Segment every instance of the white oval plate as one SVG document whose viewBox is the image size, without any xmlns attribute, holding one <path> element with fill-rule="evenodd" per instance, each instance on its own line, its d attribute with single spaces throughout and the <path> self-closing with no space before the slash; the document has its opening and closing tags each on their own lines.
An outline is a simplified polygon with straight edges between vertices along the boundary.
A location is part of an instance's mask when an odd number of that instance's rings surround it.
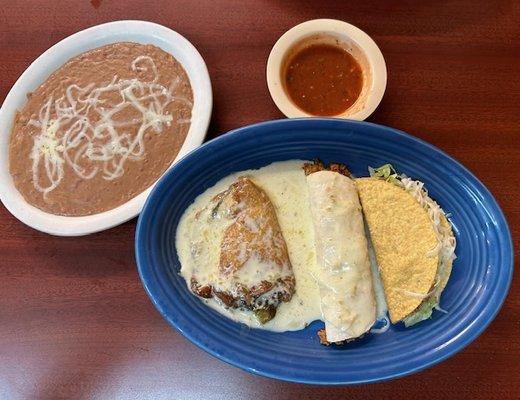
<svg viewBox="0 0 520 400">
<path fill-rule="evenodd" d="M 57 216 L 43 211 L 27 203 L 15 187 L 9 171 L 8 153 L 10 136 L 15 113 L 24 106 L 27 94 L 37 88 L 50 74 L 61 66 L 69 59 L 89 50 L 108 44 L 125 41 L 154 45 L 171 54 L 182 64 L 189 78 L 193 90 L 194 102 L 191 125 L 184 143 L 172 165 L 190 151 L 199 146 L 203 141 L 209 124 L 212 107 L 212 88 L 207 68 L 200 54 L 190 42 L 178 33 L 161 25 L 144 21 L 117 21 L 95 26 L 71 35 L 53 46 L 36 59 L 18 79 L 8 94 L 0 110 L 0 199 L 6 208 L 18 219 L 30 227 L 51 234 L 63 236 L 79 236 L 107 229 L 120 224 L 138 215 L 154 185 L 122 205 L 114 209 L 94 215 L 78 217 Z"/>
</svg>

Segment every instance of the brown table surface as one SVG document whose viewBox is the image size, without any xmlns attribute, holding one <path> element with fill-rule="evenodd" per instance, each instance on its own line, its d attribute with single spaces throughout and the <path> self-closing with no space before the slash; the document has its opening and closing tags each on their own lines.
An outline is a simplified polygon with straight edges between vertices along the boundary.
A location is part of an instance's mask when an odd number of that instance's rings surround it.
<svg viewBox="0 0 520 400">
<path fill-rule="evenodd" d="M 0 8 L 0 101 L 31 61 L 56 42 L 77 31 L 104 22 L 121 19 L 142 19 L 158 22 L 186 36 L 200 51 L 208 66 L 214 90 L 214 110 L 208 138 L 246 124 L 283 117 L 271 100 L 265 83 L 265 65 L 271 47 L 282 33 L 299 22 L 320 17 L 338 18 L 357 25 L 371 35 L 384 53 L 388 69 L 388 87 L 381 105 L 368 120 L 402 129 L 443 149 L 466 165 L 488 186 L 502 206 L 516 241 L 520 238 L 520 192 L 517 185 L 520 162 L 520 2 L 427 1 L 385 2 L 309 1 L 92 1 L 32 1 L 17 2 L 3 1 Z M 138 278 L 133 253 L 135 219 L 114 229 L 81 238 L 60 238 L 42 234 L 25 226 L 0 207 L 0 399 L 116 398 L 171 399 L 376 398 L 419 398 L 448 399 L 456 392 L 461 399 L 511 399 L 520 397 L 520 279 L 516 276 L 501 313 L 480 338 L 454 357 L 423 372 L 402 379 L 371 385 L 332 388 L 284 383 L 252 375 L 221 362 L 203 352 L 167 325 L 147 297 Z"/>
</svg>

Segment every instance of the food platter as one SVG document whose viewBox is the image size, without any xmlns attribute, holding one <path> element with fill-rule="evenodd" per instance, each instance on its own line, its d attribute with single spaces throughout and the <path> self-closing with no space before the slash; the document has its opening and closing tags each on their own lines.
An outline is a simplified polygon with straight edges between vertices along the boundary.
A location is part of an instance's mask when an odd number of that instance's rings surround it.
<svg viewBox="0 0 520 400">
<path fill-rule="evenodd" d="M 446 359 L 473 341 L 490 323 L 502 305 L 511 282 L 513 262 L 511 237 L 503 213 L 490 193 L 465 167 L 432 145 L 391 128 L 368 123 L 330 119 L 315 118 L 273 121 L 241 128 L 205 144 L 182 159 L 161 179 L 149 196 L 139 220 L 136 235 L 136 259 L 143 284 L 152 301 L 167 321 L 196 345 L 222 360 L 256 374 L 289 381 L 319 384 L 350 384 L 385 380 L 413 373 Z M 175 248 L 176 227 L 184 210 L 201 193 L 223 177 L 237 171 L 262 167 L 276 161 L 314 158 L 346 163 L 355 176 L 366 176 L 368 166 L 392 163 L 398 170 L 426 183 L 430 193 L 449 215 L 458 244 L 452 275 L 443 295 L 441 305 L 448 313 L 435 312 L 432 319 L 410 328 L 396 324 L 383 334 L 370 334 L 345 346 L 324 347 L 319 345 L 315 332 L 322 323 L 317 321 L 301 331 L 278 333 L 249 328 L 224 318 L 192 295 L 178 272 L 180 267 Z"/>
<path fill-rule="evenodd" d="M 513 265 L 512 239 L 505 217 L 492 195 L 470 171 L 445 153 L 426 142 L 389 127 L 356 121 L 366 119 L 380 103 L 386 87 L 386 64 L 376 42 L 356 27 L 337 20 L 312 20 L 290 29 L 274 46 L 267 64 L 267 84 L 276 106 L 290 119 L 265 122 L 240 128 L 202 145 L 213 109 L 211 83 L 204 60 L 192 44 L 180 34 L 160 25 L 142 21 L 119 21 L 95 26 L 65 38 L 38 57 L 15 83 L 0 110 L 0 199 L 10 213 L 28 226 L 55 236 L 79 236 L 111 228 L 140 214 L 135 237 L 135 252 L 138 270 L 146 292 L 163 317 L 192 343 L 223 361 L 258 375 L 294 382 L 333 385 L 375 382 L 412 374 L 437 363 L 458 352 L 480 335 L 498 313 L 510 287 Z"/>
<path fill-rule="evenodd" d="M 34 61 L 20 77 L 7 96 L 0 111 L 0 197 L 2 202 L 13 215 L 26 224 L 41 231 L 62 236 L 76 236 L 104 230 L 124 222 L 136 216 L 140 211 L 151 189 L 151 186 L 123 204 L 107 211 L 87 216 L 67 216 L 51 214 L 29 204 L 16 188 L 9 171 L 9 139 L 16 111 L 21 109 L 27 99 L 27 94 L 35 90 L 55 70 L 68 60 L 89 50 L 105 45 L 120 42 L 130 42 L 155 45 L 176 58 L 185 69 L 191 83 L 194 98 L 191 124 L 185 140 L 174 162 L 188 152 L 201 144 L 204 139 L 209 123 L 212 107 L 212 93 L 209 75 L 203 59 L 193 45 L 186 39 L 175 31 L 154 23 L 142 21 L 117 21 L 95 26 L 79 32 L 64 39 L 49 49 Z"/>
</svg>

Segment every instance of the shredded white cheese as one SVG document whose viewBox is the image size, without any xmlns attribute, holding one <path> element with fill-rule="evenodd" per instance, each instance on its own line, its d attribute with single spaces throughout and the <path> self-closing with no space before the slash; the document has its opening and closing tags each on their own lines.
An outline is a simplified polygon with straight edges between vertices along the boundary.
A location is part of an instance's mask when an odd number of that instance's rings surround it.
<svg viewBox="0 0 520 400">
<path fill-rule="evenodd" d="M 39 134 L 35 135 L 31 153 L 33 182 L 36 189 L 46 195 L 57 187 L 64 178 L 64 168 L 67 164 L 77 176 L 83 179 L 91 179 L 100 172 L 105 180 L 115 180 L 124 174 L 124 166 L 127 160 L 141 160 L 145 154 L 144 134 L 150 129 L 159 134 L 163 131 L 163 125 L 170 126 L 174 119 L 165 108 L 173 102 L 181 102 L 193 106 L 188 99 L 175 95 L 179 79 L 173 82 L 168 88 L 158 83 L 158 71 L 152 58 L 148 56 L 138 56 L 130 65 L 131 69 L 136 72 L 151 71 L 153 80 L 146 82 L 135 79 L 119 79 L 116 75 L 108 85 L 96 87 L 93 83 L 83 87 L 73 84 L 68 87 L 64 96 L 55 99 L 51 96 L 42 106 L 37 120 L 31 119 L 28 124 L 39 129 Z M 136 110 L 139 117 L 125 120 L 117 119 L 119 112 L 131 107 Z M 128 130 L 137 127 L 136 135 L 129 135 Z M 177 124 L 190 123 L 187 119 L 178 119 Z M 107 95 L 117 98 L 114 103 L 106 99 Z M 41 180 L 42 167 L 46 179 Z"/>
</svg>

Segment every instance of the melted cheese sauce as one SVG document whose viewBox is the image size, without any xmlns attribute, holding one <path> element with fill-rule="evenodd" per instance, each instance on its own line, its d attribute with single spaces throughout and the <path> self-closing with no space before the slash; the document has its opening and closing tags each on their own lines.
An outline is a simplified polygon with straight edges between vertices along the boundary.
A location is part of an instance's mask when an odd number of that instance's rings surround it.
<svg viewBox="0 0 520 400">
<path fill-rule="evenodd" d="M 266 192 L 275 208 L 278 219 L 288 250 L 296 282 L 296 290 L 291 301 L 280 305 L 274 318 L 264 325 L 260 324 L 251 312 L 225 308 L 214 299 L 201 299 L 209 306 L 227 317 L 252 327 L 282 332 L 302 329 L 313 321 L 321 319 L 320 298 L 318 285 L 313 277 L 317 272 L 312 215 L 309 206 L 309 197 L 305 174 L 302 168 L 304 161 L 292 161 L 275 162 L 261 169 L 242 171 L 231 175 L 219 181 L 216 185 L 197 197 L 184 213 L 177 230 L 176 246 L 181 264 L 181 274 L 189 285 L 192 276 L 197 275 L 201 281 L 209 279 L 225 287 L 228 283 L 218 279 L 217 274 L 221 237 L 214 234 L 214 229 L 196 219 L 197 212 L 206 208 L 215 195 L 225 190 L 240 176 L 248 176 Z M 240 278 L 252 283 L 262 266 L 252 261 L 249 265 L 245 265 Z M 223 224 L 221 233 L 230 221 L 223 219 L 216 222 Z M 203 242 L 207 251 L 198 251 Z"/>
<path fill-rule="evenodd" d="M 375 296 L 376 304 L 376 318 L 379 320 L 385 320 L 387 313 L 387 306 L 385 298 L 381 279 L 376 259 L 375 251 L 368 231 L 368 228 L 365 224 L 365 233 L 367 240 L 368 249 L 368 253 L 371 269 L 373 280 L 373 288 Z"/>
<path fill-rule="evenodd" d="M 361 209 L 354 180 L 332 171 L 320 171 L 310 174 L 307 178 L 314 224 L 319 273 L 316 277 L 320 287 L 322 313 L 325 321 L 327 340 L 336 342 L 358 337 L 370 329 L 375 322 L 376 306 L 369 259 Z"/>
</svg>

